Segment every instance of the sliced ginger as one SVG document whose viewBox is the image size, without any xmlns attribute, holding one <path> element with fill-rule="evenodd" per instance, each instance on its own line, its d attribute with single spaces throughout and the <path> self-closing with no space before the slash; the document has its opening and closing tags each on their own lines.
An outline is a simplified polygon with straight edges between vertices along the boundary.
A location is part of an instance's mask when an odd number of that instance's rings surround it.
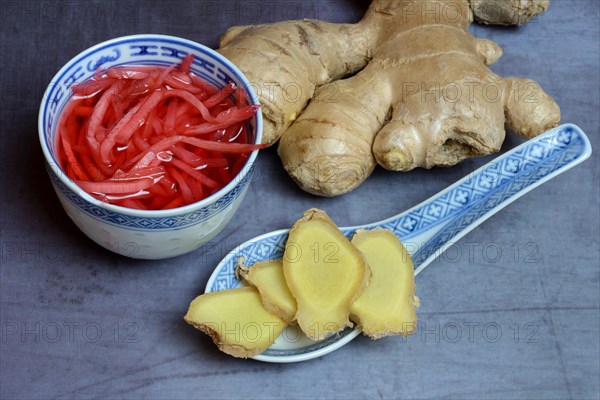
<svg viewBox="0 0 600 400">
<path fill-rule="evenodd" d="M 248 268 L 241 260 L 235 273 L 251 286 L 208 293 L 193 299 L 184 320 L 211 337 L 220 350 L 233 356 L 247 358 L 261 353 L 270 346 L 281 333 L 287 323 L 297 323 L 306 336 L 313 340 L 321 340 L 351 325 L 350 319 L 361 328 L 364 334 L 374 339 L 390 335 L 409 335 L 416 330 L 416 309 L 420 301 L 415 295 L 414 270 L 410 256 L 397 237 L 387 229 L 358 230 L 350 243 L 323 210 L 309 209 L 294 225 L 290 231 L 283 260 L 261 261 Z"/>
<path fill-rule="evenodd" d="M 416 308 L 419 304 L 419 299 L 415 295 L 414 271 L 411 258 L 407 251 L 399 240 L 391 231 L 384 229 L 367 230 L 360 230 L 353 237 L 352 244 L 362 252 L 370 267 L 372 275 L 368 287 L 352 305 L 351 310 L 352 318 L 362 329 L 363 333 L 375 339 L 390 335 L 408 335 L 414 332 L 416 328 Z"/>
<path fill-rule="evenodd" d="M 253 286 L 259 291 L 262 301 L 263 306 L 269 311 L 282 319 L 287 323 L 293 323 L 297 309 L 297 304 L 288 287 L 284 276 L 282 260 L 270 260 L 256 263 L 251 267 L 247 267 L 240 262 L 236 271 L 239 276 L 247 283 Z"/>
<path fill-rule="evenodd" d="M 367 284 L 370 276 L 370 270 L 363 256 L 338 229 L 324 211 L 316 209 L 312 209 L 305 212 L 302 218 L 295 223 L 290 232 L 284 255 L 283 266 L 285 279 L 290 290 L 297 302 L 296 320 L 302 331 L 312 340 L 321 340 L 331 334 L 339 332 L 344 328 L 352 325 L 349 319 L 350 305 L 360 296 Z"/>
<path fill-rule="evenodd" d="M 354 236 L 351 243 L 363 254 L 372 274 L 367 287 L 357 300 L 351 305 L 350 319 L 361 327 L 364 334 L 374 339 L 392 335 L 408 335 L 413 333 L 416 327 L 416 308 L 419 304 L 419 298 L 415 296 L 414 269 L 410 256 L 400 241 L 391 231 L 383 229 L 369 230 L 360 230 Z M 296 302 L 288 288 L 282 268 L 282 260 L 271 260 L 257 263 L 250 268 L 240 264 L 237 271 L 244 281 L 256 287 L 259 291 L 265 308 L 289 323 L 293 323 L 297 308 Z"/>
<path fill-rule="evenodd" d="M 286 326 L 283 320 L 272 314 L 263 307 L 260 296 L 256 289 L 252 287 L 245 287 L 207 293 L 202 295 L 193 300 L 185 317 L 184 320 L 199 330 L 209 335 L 221 351 L 236 357 L 247 358 L 261 353 L 272 344 Z"/>
</svg>

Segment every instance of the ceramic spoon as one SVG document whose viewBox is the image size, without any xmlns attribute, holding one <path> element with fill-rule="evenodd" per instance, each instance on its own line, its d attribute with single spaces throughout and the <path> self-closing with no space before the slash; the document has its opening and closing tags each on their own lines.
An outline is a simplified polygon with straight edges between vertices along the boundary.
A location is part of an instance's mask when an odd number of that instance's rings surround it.
<svg viewBox="0 0 600 400">
<path fill-rule="evenodd" d="M 444 190 L 418 205 L 402 213 L 387 219 L 367 225 L 339 228 L 350 238 L 356 229 L 386 228 L 392 230 L 400 239 L 411 254 L 416 275 L 420 272 L 446 249 L 494 214 L 526 193 L 587 159 L 592 152 L 589 140 L 581 129 L 571 124 L 565 124 L 528 141 L 491 161 Z M 282 258 L 289 229 L 267 233 L 247 241 L 230 252 L 218 265 L 207 283 L 206 292 L 232 288 L 243 285 L 235 276 L 236 260 L 242 256 L 246 258 L 245 264 L 249 265 L 262 260 Z M 297 328 L 289 326 L 272 346 L 254 359 L 270 362 L 295 362 L 307 360 L 324 355 L 345 345 L 361 332 L 357 329 L 347 329 L 320 342 L 314 342 L 305 337 Z"/>
</svg>

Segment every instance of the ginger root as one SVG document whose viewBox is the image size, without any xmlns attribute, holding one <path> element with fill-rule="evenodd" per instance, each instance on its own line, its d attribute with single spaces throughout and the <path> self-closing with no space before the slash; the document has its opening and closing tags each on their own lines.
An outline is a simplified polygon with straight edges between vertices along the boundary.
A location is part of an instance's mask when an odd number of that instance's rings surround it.
<svg viewBox="0 0 600 400">
<path fill-rule="evenodd" d="M 349 318 L 351 304 L 361 295 L 368 283 L 371 273 L 363 256 L 340 231 L 324 211 L 316 209 L 305 211 L 302 218 L 295 223 L 290 231 L 284 254 L 283 263 L 284 276 L 288 286 L 297 303 L 296 321 L 307 337 L 313 340 L 320 340 L 345 328 L 352 325 Z"/>
<path fill-rule="evenodd" d="M 411 257 L 397 237 L 390 231 L 386 229 L 376 229 L 374 230 L 360 230 L 352 237 L 352 243 L 365 257 L 370 267 L 372 274 L 368 287 L 356 301 L 351 305 L 351 319 L 357 323 L 365 335 L 375 339 L 391 335 L 410 335 L 416 330 L 416 308 L 419 304 L 419 299 L 415 295 L 414 270 Z"/>
<path fill-rule="evenodd" d="M 505 137 L 505 125 L 524 137 L 535 136 L 557 125 L 560 120 L 560 108 L 534 81 L 516 78 L 501 78 L 486 67 L 497 61 L 503 52 L 494 42 L 473 37 L 467 30 L 473 19 L 473 9 L 478 19 L 492 24 L 515 20 L 515 16 L 502 20 L 507 8 L 503 6 L 490 14 L 491 4 L 538 4 L 532 15 L 544 8 L 544 1 L 526 0 L 390 0 L 374 0 L 365 16 L 357 24 L 334 24 L 316 20 L 289 21 L 263 25 L 231 28 L 223 37 L 219 51 L 240 67 L 258 91 L 265 119 L 264 142 L 273 143 L 281 137 L 278 151 L 287 172 L 305 191 L 324 196 L 333 196 L 352 191 L 369 176 L 377 163 L 390 170 L 407 171 L 418 167 L 451 166 L 468 157 L 486 155 L 498 151 Z M 532 7 L 525 6 L 515 11 L 517 24 L 526 19 L 521 19 Z"/>
<path fill-rule="evenodd" d="M 337 24 L 314 20 L 287 21 L 264 25 L 248 26 L 239 26 L 231 28 L 221 38 L 219 52 L 240 67 L 259 95 L 264 118 L 263 135 L 263 143 L 274 144 L 300 114 L 319 86 L 344 77 L 364 67 L 368 60 L 368 41 L 352 24 Z M 332 38 L 345 38 L 333 41 Z"/>
<path fill-rule="evenodd" d="M 269 260 L 255 263 L 252 267 L 247 267 L 240 261 L 235 273 L 247 283 L 254 287 L 259 291 L 263 305 L 265 309 L 282 319 L 287 323 L 293 323 L 297 310 L 296 300 L 292 295 L 287 285 L 283 270 L 283 264 L 282 260 Z"/>
<path fill-rule="evenodd" d="M 549 6 L 550 0 L 469 0 L 472 11 L 474 15 L 475 21 L 485 24 L 502 25 L 522 25 L 528 22 L 532 18 L 546 11 Z"/>
<path fill-rule="evenodd" d="M 267 311 L 262 304 L 260 296 L 256 289 L 252 287 L 244 287 L 207 293 L 199 296 L 191 302 L 188 312 L 184 317 L 185 321 L 199 330 L 209 335 L 221 351 L 236 357 L 245 358 L 260 354 L 274 342 L 286 326 L 283 320 Z"/>
</svg>

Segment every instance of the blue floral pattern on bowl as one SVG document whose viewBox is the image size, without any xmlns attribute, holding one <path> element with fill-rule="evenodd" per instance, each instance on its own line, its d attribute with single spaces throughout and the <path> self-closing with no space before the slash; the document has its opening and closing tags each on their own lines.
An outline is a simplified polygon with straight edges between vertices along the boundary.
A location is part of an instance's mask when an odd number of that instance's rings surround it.
<svg viewBox="0 0 600 400">
<path fill-rule="evenodd" d="M 54 170 L 47 166 L 48 173 L 53 184 L 61 193 L 66 198 L 75 206 L 92 217 L 100 219 L 104 222 L 115 226 L 124 227 L 134 230 L 146 231 L 171 230 L 184 228 L 207 220 L 228 207 L 244 192 L 251 180 L 253 167 L 233 189 L 217 200 L 208 206 L 189 213 L 164 217 L 145 217 L 133 216 L 117 212 L 101 207 L 94 205 L 69 189 L 59 178 Z"/>
</svg>

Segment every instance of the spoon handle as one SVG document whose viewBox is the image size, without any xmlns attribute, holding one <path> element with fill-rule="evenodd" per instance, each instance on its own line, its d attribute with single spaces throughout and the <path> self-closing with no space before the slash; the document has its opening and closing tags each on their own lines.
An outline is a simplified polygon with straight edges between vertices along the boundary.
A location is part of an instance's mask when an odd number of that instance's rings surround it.
<svg viewBox="0 0 600 400">
<path fill-rule="evenodd" d="M 592 151 L 588 138 L 580 128 L 572 124 L 565 124 L 526 142 L 491 161 L 441 192 L 407 211 L 385 220 L 362 227 L 367 228 L 381 227 L 391 229 L 403 242 L 412 256 L 416 275 L 432 261 L 450 246 L 487 219 L 512 202 L 526 193 L 556 176 L 582 162 L 590 156 Z"/>
</svg>

